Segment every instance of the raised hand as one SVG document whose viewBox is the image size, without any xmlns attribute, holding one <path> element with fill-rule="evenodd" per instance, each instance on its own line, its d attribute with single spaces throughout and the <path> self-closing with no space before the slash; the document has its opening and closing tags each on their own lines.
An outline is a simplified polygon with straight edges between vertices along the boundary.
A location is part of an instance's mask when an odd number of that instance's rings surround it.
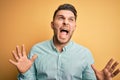
<svg viewBox="0 0 120 80">
<path fill-rule="evenodd" d="M 18 70 L 20 73 L 25 73 L 29 68 L 30 70 L 30 68 L 32 65 L 34 61 L 37 57 L 37 55 L 32 55 L 34 56 L 30 59 L 27 58 L 26 51 L 24 45 L 22 45 L 21 50 L 19 46 L 16 47 L 16 51 L 13 50 L 12 53 L 16 61 L 14 61 L 10 59 L 9 58 L 10 63 L 11 63 L 16 66 Z"/>
<path fill-rule="evenodd" d="M 113 76 L 114 78 L 119 72 L 120 74 L 120 68 L 116 70 L 115 70 L 118 64 L 120 64 L 116 61 L 115 63 L 114 60 L 114 59 L 110 59 L 110 60 L 102 71 L 98 71 L 94 66 L 93 64 L 92 67 L 96 75 L 97 79 L 98 80 L 112 80 Z M 113 64 L 113 62 L 114 62 L 114 63 Z"/>
</svg>

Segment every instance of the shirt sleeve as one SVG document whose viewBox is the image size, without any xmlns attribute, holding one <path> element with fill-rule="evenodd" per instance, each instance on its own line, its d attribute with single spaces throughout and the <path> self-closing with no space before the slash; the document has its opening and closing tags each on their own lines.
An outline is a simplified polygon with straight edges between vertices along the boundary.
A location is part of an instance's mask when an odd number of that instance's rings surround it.
<svg viewBox="0 0 120 80">
<path fill-rule="evenodd" d="M 36 80 L 36 75 L 35 64 L 34 62 L 30 69 L 26 72 L 22 74 L 18 74 L 18 80 Z M 32 48 L 28 56 L 29 60 L 34 54 L 33 55 L 34 51 L 34 50 Z"/>
<path fill-rule="evenodd" d="M 87 55 L 86 60 L 87 64 L 85 70 L 83 72 L 82 76 L 82 80 L 97 80 L 94 72 L 91 66 L 94 62 L 94 60 L 90 51 L 88 49 L 86 52 L 86 57 Z"/>
</svg>

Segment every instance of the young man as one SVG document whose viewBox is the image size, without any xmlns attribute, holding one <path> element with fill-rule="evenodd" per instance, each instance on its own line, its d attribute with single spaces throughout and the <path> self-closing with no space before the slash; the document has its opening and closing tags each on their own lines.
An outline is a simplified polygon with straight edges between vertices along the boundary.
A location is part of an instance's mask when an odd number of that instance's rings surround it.
<svg viewBox="0 0 120 80">
<path fill-rule="evenodd" d="M 116 67 L 118 64 L 118 62 L 115 62 L 112 66 L 112 64 L 114 60 L 112 59 L 109 61 L 105 68 L 101 71 L 97 71 L 92 64 L 95 62 L 94 61 L 90 51 L 86 48 L 80 45 L 79 45 L 72 41 L 71 40 L 72 35 L 76 28 L 76 24 L 77 12 L 75 8 L 70 4 L 62 4 L 64 5 L 60 5 L 53 15 L 53 21 L 51 22 L 51 26 L 54 32 L 53 39 L 39 43 L 33 46 L 27 58 L 25 48 L 23 44 L 21 51 L 18 45 L 16 48 L 16 49 L 17 50 L 12 52 L 17 62 L 10 60 L 11 63 L 16 66 L 18 70 L 20 73 L 18 77 L 18 80 L 97 80 L 110 80 L 120 72 L 120 69 L 118 69 L 115 71 L 114 71 Z"/>
</svg>

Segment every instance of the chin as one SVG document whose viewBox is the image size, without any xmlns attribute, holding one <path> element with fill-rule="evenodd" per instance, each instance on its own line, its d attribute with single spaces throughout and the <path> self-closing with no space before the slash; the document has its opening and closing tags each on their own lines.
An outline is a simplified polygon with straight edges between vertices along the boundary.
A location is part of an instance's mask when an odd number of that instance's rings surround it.
<svg viewBox="0 0 120 80">
<path fill-rule="evenodd" d="M 62 44 L 66 44 L 71 40 L 59 40 L 59 43 Z"/>
</svg>

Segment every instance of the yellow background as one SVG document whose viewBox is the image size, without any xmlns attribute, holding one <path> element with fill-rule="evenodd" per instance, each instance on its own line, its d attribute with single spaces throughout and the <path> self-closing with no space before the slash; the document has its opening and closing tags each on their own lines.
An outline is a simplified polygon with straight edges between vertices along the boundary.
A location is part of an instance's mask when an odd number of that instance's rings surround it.
<svg viewBox="0 0 120 80">
<path fill-rule="evenodd" d="M 42 0 L 0 0 L 0 80 L 17 80 L 16 75 L 17 77 L 17 69 L 7 61 L 11 58 L 12 60 L 13 58 L 11 51 L 15 49 L 16 45 L 20 45 L 25 44 L 27 48 L 28 53 L 30 49 L 35 43 L 46 40 L 51 39 L 52 35 L 53 35 L 52 30 L 50 26 L 50 22 L 51 22 L 54 10 L 61 4 L 64 3 L 69 3 L 74 4 L 78 12 L 77 24 L 77 28 L 74 34 L 72 39 L 78 43 L 83 45 L 87 47 L 92 51 L 95 61 L 95 65 L 98 70 L 101 70 L 105 65 L 108 60 L 112 57 L 119 61 L 120 61 L 120 0 Z M 118 76 L 113 79 L 115 80 L 120 80 L 120 73 Z"/>
</svg>

